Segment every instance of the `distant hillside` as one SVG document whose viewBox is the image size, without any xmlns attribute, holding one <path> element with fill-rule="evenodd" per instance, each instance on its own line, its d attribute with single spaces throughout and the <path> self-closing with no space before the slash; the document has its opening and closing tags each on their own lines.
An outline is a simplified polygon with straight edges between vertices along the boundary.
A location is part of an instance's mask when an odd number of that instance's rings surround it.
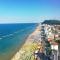
<svg viewBox="0 0 60 60">
<path fill-rule="evenodd" d="M 58 20 L 46 20 L 43 22 L 41 23 L 44 24 L 54 25 L 57 24 L 55 25 L 60 25 L 60 21 Z"/>
</svg>

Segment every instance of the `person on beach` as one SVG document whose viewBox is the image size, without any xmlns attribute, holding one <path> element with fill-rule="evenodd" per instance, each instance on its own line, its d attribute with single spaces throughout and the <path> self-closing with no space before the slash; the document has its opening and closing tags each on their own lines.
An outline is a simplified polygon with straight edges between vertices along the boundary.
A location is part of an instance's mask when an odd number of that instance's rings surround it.
<svg viewBox="0 0 60 60">
<path fill-rule="evenodd" d="M 48 60 L 45 54 L 44 53 L 44 48 L 42 44 L 41 43 L 39 47 L 38 45 L 38 49 L 36 50 L 34 56 L 35 54 L 35 60 Z"/>
</svg>

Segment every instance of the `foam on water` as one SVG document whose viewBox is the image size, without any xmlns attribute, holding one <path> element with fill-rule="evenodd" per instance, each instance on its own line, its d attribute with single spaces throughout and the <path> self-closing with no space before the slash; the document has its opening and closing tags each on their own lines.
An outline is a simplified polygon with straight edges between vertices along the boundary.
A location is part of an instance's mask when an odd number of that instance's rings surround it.
<svg viewBox="0 0 60 60">
<path fill-rule="evenodd" d="M 1 41 L 3 39 L 1 38 L 0 38 Z"/>
<path fill-rule="evenodd" d="M 25 41 L 25 40 L 29 34 L 33 32 L 35 29 L 37 25 L 35 24 L 16 24 L 8 25 L 10 24 L 6 25 L 1 25 L 0 28 L 0 60 L 10 60 L 10 59 L 17 51 L 20 47 Z M 3 58 L 2 59 L 2 57 L 3 57 Z"/>
</svg>

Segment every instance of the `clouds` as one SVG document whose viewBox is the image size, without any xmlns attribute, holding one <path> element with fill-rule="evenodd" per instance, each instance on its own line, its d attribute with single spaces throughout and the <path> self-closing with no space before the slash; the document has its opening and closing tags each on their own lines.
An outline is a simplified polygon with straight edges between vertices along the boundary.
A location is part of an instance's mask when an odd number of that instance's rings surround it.
<svg viewBox="0 0 60 60">
<path fill-rule="evenodd" d="M 39 23 L 45 21 L 43 20 L 55 19 L 56 21 L 56 19 L 60 20 L 60 16 L 41 16 L 37 17 L 33 16 L 29 17 L 25 16 L 27 17 L 16 17 L 18 16 L 12 17 L 14 16 L 10 17 L 5 17 L 7 16 L 3 17 L 0 17 L 0 24 L 3 23 Z"/>
<path fill-rule="evenodd" d="M 0 23 L 28 23 L 37 22 L 34 20 L 38 20 L 36 18 L 32 17 L 0 17 Z"/>
<path fill-rule="evenodd" d="M 1 0 L 0 3 L 0 23 L 20 23 L 24 22 L 22 23 L 26 22 L 24 23 L 29 22 L 27 23 L 32 22 L 30 23 L 35 22 L 41 22 L 45 20 L 46 19 L 60 19 L 59 15 L 60 17 L 60 3 L 59 5 L 60 1 L 58 0 L 2 0 L 4 1 Z"/>
</svg>

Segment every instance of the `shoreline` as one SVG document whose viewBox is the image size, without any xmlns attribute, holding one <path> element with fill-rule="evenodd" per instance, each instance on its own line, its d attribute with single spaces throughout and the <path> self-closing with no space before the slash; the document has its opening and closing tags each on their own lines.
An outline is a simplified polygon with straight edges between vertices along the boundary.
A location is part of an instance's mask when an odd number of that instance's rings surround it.
<svg viewBox="0 0 60 60">
<path fill-rule="evenodd" d="M 10 59 L 13 60 L 24 60 L 22 59 L 22 55 L 26 54 L 24 55 L 26 55 L 30 53 L 31 53 L 31 51 L 35 50 L 37 45 L 38 44 L 34 42 L 36 37 L 39 33 L 40 32 L 39 29 L 39 24 L 34 31 L 35 32 L 33 32 L 29 35 L 24 43 L 20 48 L 18 52 Z M 37 37 L 37 39 L 38 39 L 38 38 Z M 33 49 L 32 50 L 32 48 L 33 48 Z"/>
</svg>

